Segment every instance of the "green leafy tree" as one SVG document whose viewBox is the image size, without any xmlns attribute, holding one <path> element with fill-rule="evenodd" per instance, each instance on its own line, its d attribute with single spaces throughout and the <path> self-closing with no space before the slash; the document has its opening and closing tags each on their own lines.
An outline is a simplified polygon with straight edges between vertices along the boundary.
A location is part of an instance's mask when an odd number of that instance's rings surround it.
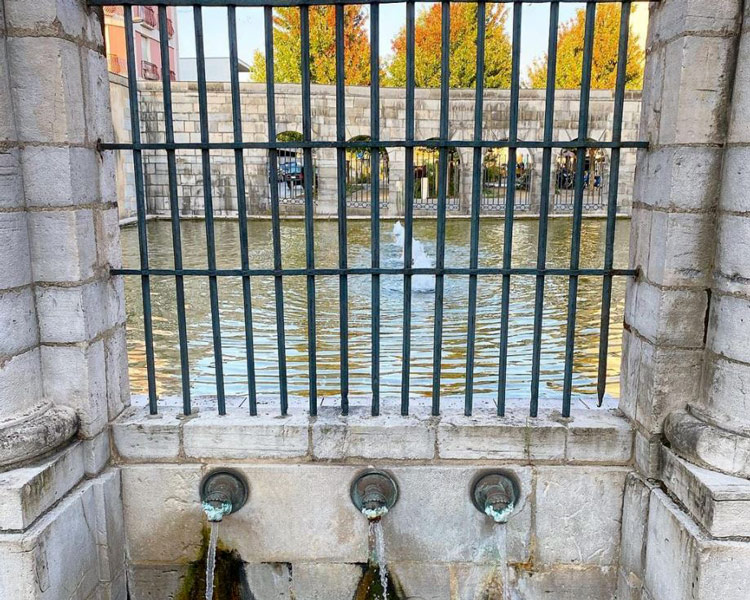
<svg viewBox="0 0 750 600">
<path fill-rule="evenodd" d="M 451 22 L 450 33 L 450 87 L 455 88 L 472 88 L 476 83 L 477 6 L 472 3 L 452 3 L 450 7 Z M 415 82 L 418 87 L 439 87 L 441 78 L 441 6 L 437 2 L 419 13 L 415 26 Z M 509 87 L 511 75 L 511 43 L 505 30 L 508 12 L 504 4 L 489 3 L 486 9 L 485 86 L 495 88 Z M 385 68 L 385 85 L 403 87 L 406 82 L 406 31 L 404 26 L 392 43 L 393 56 Z"/>
<path fill-rule="evenodd" d="M 301 83 L 301 29 L 300 10 L 296 8 L 277 8 L 274 12 L 274 73 L 275 81 L 281 83 Z M 310 6 L 310 57 L 311 77 L 312 83 L 327 84 L 335 84 L 336 51 L 335 26 L 335 10 L 333 6 Z M 368 85 L 370 80 L 369 59 L 369 37 L 365 26 L 367 19 L 363 6 L 347 5 L 344 10 L 344 66 L 346 83 L 352 85 Z M 264 53 L 256 50 L 250 70 L 251 80 L 263 82 L 266 78 L 266 65 Z"/>
<path fill-rule="evenodd" d="M 594 46 L 592 61 L 592 76 L 591 85 L 593 89 L 614 89 L 616 82 L 620 21 L 620 6 L 607 4 L 598 5 L 596 13 Z M 561 26 L 558 36 L 558 52 L 556 82 L 557 88 L 570 89 L 579 88 L 581 83 L 584 45 L 585 10 L 580 8 L 574 18 Z M 631 30 L 629 36 L 629 48 L 627 60 L 626 89 L 642 89 L 645 54 L 638 42 L 637 35 Z M 538 59 L 529 67 L 528 76 L 531 88 L 545 88 L 547 81 L 547 56 L 542 59 Z"/>
</svg>

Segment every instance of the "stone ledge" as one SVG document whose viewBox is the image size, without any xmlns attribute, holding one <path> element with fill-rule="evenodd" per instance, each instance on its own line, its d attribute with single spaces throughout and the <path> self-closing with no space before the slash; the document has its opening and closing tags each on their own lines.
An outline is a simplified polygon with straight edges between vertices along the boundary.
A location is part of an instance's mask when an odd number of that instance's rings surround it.
<svg viewBox="0 0 750 600">
<path fill-rule="evenodd" d="M 368 398 L 351 400 L 349 416 L 342 416 L 335 399 L 325 399 L 316 417 L 309 417 L 306 400 L 290 399 L 288 416 L 279 417 L 278 398 L 258 397 L 258 416 L 250 416 L 244 397 L 227 398 L 227 415 L 218 416 L 214 397 L 196 397 L 193 402 L 193 414 L 183 417 L 181 398 L 161 398 L 157 415 L 149 415 L 145 397 L 134 396 L 130 407 L 112 425 L 114 445 L 118 457 L 125 462 L 234 459 L 278 459 L 337 460 L 362 459 L 473 461 L 493 459 L 528 463 L 629 465 L 633 456 L 634 434 L 629 422 L 614 409 L 588 409 L 582 404 L 572 410 L 570 418 L 565 419 L 555 410 L 542 410 L 538 418 L 528 418 L 526 402 L 509 401 L 505 418 L 494 417 L 494 405 L 485 401 L 476 402 L 476 416 L 463 417 L 463 400 L 447 399 L 441 417 L 428 416 L 428 409 L 415 400 L 414 415 L 400 416 L 400 403 L 391 400 L 381 403 L 381 416 L 371 417 Z"/>
<path fill-rule="evenodd" d="M 693 518 L 712 536 L 717 538 L 738 537 L 750 537 L 750 481 L 697 467 L 680 458 L 667 448 L 662 448 L 661 478 L 671 493 L 682 503 Z"/>
<path fill-rule="evenodd" d="M 0 530 L 22 530 L 27 528 L 43 513 L 53 505 L 77 484 L 84 477 L 84 460 L 82 443 L 78 442 L 48 458 L 33 465 L 0 473 Z"/>
</svg>

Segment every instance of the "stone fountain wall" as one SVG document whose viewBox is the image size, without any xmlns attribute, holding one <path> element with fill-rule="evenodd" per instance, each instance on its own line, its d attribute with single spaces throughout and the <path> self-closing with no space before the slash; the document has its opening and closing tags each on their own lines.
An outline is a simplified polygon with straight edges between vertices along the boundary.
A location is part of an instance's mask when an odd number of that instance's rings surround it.
<svg viewBox="0 0 750 600">
<path fill-rule="evenodd" d="M 181 216 L 189 217 L 204 216 L 202 163 L 199 151 L 185 150 L 176 153 L 178 196 Z M 211 176 L 214 213 L 218 216 L 237 216 L 237 205 L 234 152 L 229 149 L 211 152 Z M 175 82 L 171 84 L 176 143 L 200 143 L 198 85 L 193 82 Z M 255 216 L 270 216 L 267 151 L 247 148 L 244 153 L 248 213 Z M 170 213 L 168 161 L 164 152 L 144 152 L 145 186 L 149 215 L 168 217 Z M 266 85 L 243 82 L 240 99 L 244 142 L 267 142 Z M 161 82 L 143 81 L 139 83 L 139 105 L 143 143 L 165 142 L 164 111 Z M 211 143 L 233 143 L 232 100 L 230 83 L 208 83 L 209 134 Z M 314 150 L 318 184 L 315 207 L 315 215 L 326 218 L 337 213 L 336 150 L 330 148 Z M 313 141 L 335 141 L 335 86 L 313 85 L 311 98 Z M 500 141 L 508 138 L 510 90 L 485 90 L 483 139 Z M 545 90 L 523 89 L 520 96 L 519 139 L 543 141 Z M 301 86 L 281 83 L 275 87 L 277 132 L 302 132 Z M 398 88 L 381 89 L 381 140 L 400 140 L 404 138 L 405 90 Z M 346 140 L 370 135 L 370 107 L 369 88 L 349 86 L 346 90 Z M 415 104 L 415 139 L 430 139 L 439 135 L 440 93 L 439 89 L 417 89 Z M 472 140 L 474 117 L 474 91 L 455 89 L 450 91 L 450 140 Z M 567 141 L 577 138 L 579 91 L 559 90 L 556 98 L 554 140 Z M 595 90 L 591 93 L 589 130 L 592 141 L 610 141 L 614 102 L 612 90 Z M 387 205 L 382 207 L 382 215 L 399 216 L 404 212 L 404 148 L 388 148 L 390 171 Z M 130 141 L 130 120 L 126 78 L 111 74 L 111 92 L 117 141 Z M 117 159 L 122 166 L 118 171 L 121 220 L 136 215 L 131 153 L 121 152 Z M 473 170 L 471 148 L 459 148 L 459 197 L 449 215 L 469 215 Z M 636 151 L 625 149 L 621 155 L 621 175 L 619 181 L 619 213 L 629 215 L 631 208 Z M 532 173 L 529 214 L 538 214 L 541 191 L 542 149 L 527 149 L 521 152 Z M 627 91 L 623 124 L 623 141 L 637 141 L 641 91 Z M 281 200 L 282 213 L 300 215 L 303 208 L 301 201 Z M 606 206 L 610 152 L 606 151 L 602 194 Z M 551 212 L 555 213 L 554 190 L 555 180 L 552 176 L 550 195 Z M 587 211 L 587 214 L 606 214 L 606 207 Z M 350 214 L 369 214 L 369 210 L 351 209 Z"/>
<path fill-rule="evenodd" d="M 294 401 L 288 417 L 277 417 L 276 398 L 264 399 L 259 417 L 249 417 L 242 399 L 230 400 L 227 415 L 219 418 L 212 398 L 194 402 L 198 413 L 180 417 L 180 398 L 161 398 L 159 415 L 149 416 L 142 398 L 129 398 L 126 366 L 122 285 L 109 268 L 120 265 L 113 155 L 97 152 L 96 139 L 113 139 L 100 13 L 80 0 L 1 1 L 0 11 L 0 194 L 0 591 L 0 598 L 37 600 L 152 599 L 179 598 L 202 551 L 203 522 L 197 496 L 200 477 L 212 467 L 230 465 L 246 474 L 252 488 L 248 505 L 223 523 L 222 546 L 239 554 L 254 598 L 349 600 L 366 557 L 366 523 L 348 500 L 349 483 L 358 471 L 370 465 L 390 470 L 401 486 L 401 499 L 384 521 L 388 561 L 407 598 L 463 600 L 498 597 L 494 527 L 469 503 L 469 484 L 482 469 L 504 467 L 519 479 L 522 501 L 507 527 L 510 576 L 502 585 L 517 599 L 746 600 L 750 582 L 749 331 L 747 252 L 750 53 L 750 4 L 737 0 L 666 0 L 652 4 L 642 126 L 651 147 L 641 153 L 634 191 L 631 262 L 641 273 L 629 285 L 620 408 L 593 409 L 579 402 L 568 420 L 546 405 L 539 419 L 527 419 L 525 403 L 510 403 L 506 419 L 494 418 L 492 405 L 476 403 L 476 417 L 462 417 L 461 399 L 446 399 L 441 417 L 427 417 L 427 401 L 414 398 L 412 417 L 400 417 L 396 406 L 384 401 L 384 416 L 369 417 L 366 399 L 352 402 L 352 415 L 343 418 L 328 400 L 313 419 Z"/>
</svg>

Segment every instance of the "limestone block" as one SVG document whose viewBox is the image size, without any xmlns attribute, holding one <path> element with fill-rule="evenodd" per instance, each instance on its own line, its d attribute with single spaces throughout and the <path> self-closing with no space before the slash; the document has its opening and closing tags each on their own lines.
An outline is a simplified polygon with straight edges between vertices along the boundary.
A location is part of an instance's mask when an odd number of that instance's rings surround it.
<svg viewBox="0 0 750 600">
<path fill-rule="evenodd" d="M 517 599 L 522 600 L 536 600 L 540 598 L 553 597 L 557 600 L 599 600 L 612 598 L 615 588 L 615 569 L 611 567 L 605 567 L 587 566 L 583 568 L 574 568 L 561 566 L 546 570 L 520 571 L 517 576 Z"/>
<path fill-rule="evenodd" d="M 27 30 L 36 30 L 59 29 L 61 33 L 86 39 L 83 35 L 87 28 L 87 15 L 77 0 L 54 0 L 50 2 L 37 2 L 30 4 L 22 0 L 7 0 L 5 4 L 6 21 L 9 27 Z"/>
<path fill-rule="evenodd" d="M 99 584 L 96 516 L 98 508 L 94 491 L 95 482 L 90 482 L 79 488 L 36 522 L 32 528 L 21 534 L 0 534 L 0 592 L 3 598 L 22 598 L 26 600 L 50 600 L 60 598 L 89 598 L 95 591 Z"/>
<path fill-rule="evenodd" d="M 460 459 L 560 460 L 565 457 L 566 428 L 545 414 L 540 419 L 533 419 L 525 415 L 528 410 L 506 411 L 506 418 L 500 420 L 495 416 L 479 414 L 470 417 L 449 415 L 442 418 L 438 427 L 438 451 L 441 458 Z"/>
<path fill-rule="evenodd" d="M 455 587 L 454 565 L 449 564 L 418 562 L 389 562 L 389 571 L 401 587 L 405 598 L 419 598 L 425 600 L 437 600 L 445 598 L 451 598 L 451 587 L 452 579 Z M 477 570 L 485 571 L 482 567 L 477 566 Z M 472 581 L 466 583 L 476 583 Z"/>
<path fill-rule="evenodd" d="M 736 293 L 750 295 L 750 267 L 748 259 L 750 255 L 750 217 L 724 213 L 720 216 L 718 227 L 718 241 L 714 268 L 720 275 L 718 285 L 721 290 L 731 293 Z"/>
<path fill-rule="evenodd" d="M 717 34 L 728 34 L 735 33 L 740 26 L 741 8 L 741 3 L 736 0 L 730 0 L 711 6 L 700 0 L 686 0 L 675 2 L 666 2 L 660 5 L 651 14 L 651 32 L 649 44 L 663 42 L 682 35 Z"/>
<path fill-rule="evenodd" d="M 26 529 L 41 515 L 61 498 L 83 478 L 84 473 L 82 448 L 81 443 L 76 443 L 47 458 L 25 467 L 0 472 L 0 530 L 19 530 Z"/>
<path fill-rule="evenodd" d="M 40 401 L 42 396 L 40 350 L 37 346 L 23 353 L 4 360 L 0 364 L 0 397 L 2 401 L 0 408 L 0 423 L 9 420 L 16 420 L 20 414 L 24 414 Z"/>
<path fill-rule="evenodd" d="M 661 477 L 670 492 L 686 507 L 693 519 L 703 527 L 711 536 L 719 538 L 734 537 L 750 537 L 750 483 L 746 479 L 730 476 L 696 466 L 680 458 L 667 448 L 662 448 Z"/>
<path fill-rule="evenodd" d="M 699 600 L 708 600 L 712 598 L 722 598 L 726 600 L 739 600 L 747 597 L 747 575 L 750 570 L 750 544 L 743 542 L 716 541 L 706 537 L 689 517 L 684 513 L 660 490 L 654 490 L 650 504 L 646 564 L 645 586 L 653 600 L 680 600 L 684 598 Z"/>
<path fill-rule="evenodd" d="M 5 212 L 0 214 L 0 289 L 4 289 L 22 286 L 31 282 L 31 275 L 27 220 L 25 212 Z"/>
<path fill-rule="evenodd" d="M 36 295 L 41 343 L 63 343 L 87 341 L 100 335 L 107 328 L 107 281 L 98 280 L 83 285 L 74 287 L 38 286 L 35 291 Z"/>
<path fill-rule="evenodd" d="M 21 158 L 23 166 L 24 186 L 27 206 L 72 206 L 82 204 L 90 204 L 98 200 L 98 159 L 95 151 L 89 148 L 32 146 L 27 146 L 22 151 Z"/>
<path fill-rule="evenodd" d="M 93 477 L 100 473 L 107 465 L 111 456 L 109 432 L 105 430 L 99 433 L 92 438 L 82 440 L 85 472 L 87 476 Z"/>
<path fill-rule="evenodd" d="M 32 262 L 36 281 L 53 282 L 65 282 L 78 281 L 92 277 L 97 258 L 94 224 L 92 211 L 88 209 L 71 211 L 46 211 L 29 213 L 29 225 Z"/>
<path fill-rule="evenodd" d="M 180 448 L 180 430 L 179 409 L 163 407 L 157 415 L 151 415 L 133 407 L 125 411 L 112 425 L 112 433 L 115 450 L 121 459 L 128 460 L 146 460 L 175 459 L 179 456 Z"/>
<path fill-rule="evenodd" d="M 673 286 L 708 287 L 711 276 L 712 249 L 715 244 L 715 225 L 713 216 L 708 214 L 668 213 L 656 210 L 651 217 L 650 238 L 648 246 L 648 260 L 645 271 L 648 281 L 665 286 Z"/>
<path fill-rule="evenodd" d="M 615 566 L 617 562 L 623 493 L 627 468 L 607 467 L 540 467 L 537 474 L 536 497 L 536 533 L 539 540 L 538 553 L 539 564 L 552 565 L 564 563 L 582 565 Z"/>
<path fill-rule="evenodd" d="M 389 560 L 400 561 L 495 563 L 497 556 L 497 541 L 494 523 L 475 508 L 469 500 L 471 485 L 484 466 L 440 467 L 406 466 L 391 469 L 399 485 L 400 499 L 383 522 Z M 507 555 L 512 562 L 527 562 L 531 555 L 532 476 L 529 468 L 508 466 L 507 470 L 512 472 L 518 480 L 521 496 L 518 507 L 507 524 Z M 539 534 L 538 543 L 545 544 L 547 539 Z M 419 518 L 414 518 L 414 507 L 418 507 Z M 490 464 L 489 468 L 497 468 L 496 464 Z"/>
<path fill-rule="evenodd" d="M 85 125 L 82 80 L 79 47 L 71 41 L 49 37 L 12 37 L 7 39 L 7 51 L 12 77 L 11 88 L 18 136 L 21 141 L 31 141 L 69 143 L 83 143 L 85 139 Z M 17 2 L 26 6 L 26 2 Z"/>
<path fill-rule="evenodd" d="M 154 565 L 144 565 L 134 564 L 130 560 L 128 567 L 127 582 L 131 600 L 173 600 L 181 586 L 187 567 L 183 565 L 168 565 L 164 566 Z"/>
<path fill-rule="evenodd" d="M 231 414 L 223 416 L 211 412 L 207 412 L 187 421 L 183 428 L 183 441 L 185 456 L 193 458 L 282 458 L 303 457 L 308 454 L 309 448 L 307 417 L 302 415 L 278 416 L 250 416 L 246 410 L 233 410 Z"/>
<path fill-rule="evenodd" d="M 711 305 L 711 312 L 708 329 L 707 346 L 714 352 L 723 356 L 750 365 L 750 329 L 745 325 L 750 323 L 750 299 L 725 295 L 713 295 Z"/>
<path fill-rule="evenodd" d="M 152 465 L 144 466 L 128 465 L 121 469 L 125 535 L 129 559 L 135 563 L 146 561 L 158 564 L 190 562 L 197 559 L 200 550 L 204 520 L 199 498 L 199 486 L 202 468 L 198 465 Z"/>
<path fill-rule="evenodd" d="M 750 199 L 748 199 L 747 191 L 750 187 L 750 147 L 743 146 L 725 148 L 723 165 L 724 173 L 721 189 L 721 208 L 726 211 L 747 212 L 750 208 Z"/>
<path fill-rule="evenodd" d="M 647 527 L 648 509 L 651 490 L 654 486 L 650 484 L 635 473 L 631 473 L 626 477 L 623 507 L 620 559 L 620 568 L 629 587 L 641 586 L 644 574 L 644 566 L 643 558 L 645 554 Z"/>
<path fill-rule="evenodd" d="M 31 288 L 27 287 L 19 289 L 0 292 L 0 314 L 4 316 L 0 321 L 0 355 L 10 356 L 26 350 L 39 343 L 39 335 L 37 326 L 33 292 Z"/>
<path fill-rule="evenodd" d="M 729 360 L 717 354 L 708 353 L 705 360 L 705 392 L 699 407 L 701 413 L 707 414 L 712 422 L 719 423 L 728 430 L 745 435 L 750 435 L 750 423 L 746 417 L 750 408 L 750 397 L 740 391 L 748 389 L 750 382 L 750 365 Z"/>
<path fill-rule="evenodd" d="M 687 402 L 697 401 L 700 388 L 700 379 L 703 357 L 703 351 L 658 347 L 626 330 L 623 334 L 623 357 L 621 369 L 621 388 L 620 409 L 633 420 L 637 420 L 648 432 L 655 433 L 660 432 L 663 421 L 672 410 L 683 406 Z"/>
<path fill-rule="evenodd" d="M 707 307 L 707 296 L 705 290 L 665 289 L 642 279 L 629 284 L 625 318 L 627 324 L 633 327 L 644 337 L 654 344 L 666 344 L 679 346 L 685 348 L 700 348 L 703 344 L 705 315 Z"/>
<path fill-rule="evenodd" d="M 750 141 L 750 126 L 747 121 L 750 117 L 750 95 L 747 90 L 750 85 L 750 39 L 745 31 L 740 40 L 735 76 L 731 110 L 729 118 L 730 127 L 728 137 L 729 143 L 740 143 Z M 747 16 L 745 16 L 745 28 L 747 23 Z"/>
<path fill-rule="evenodd" d="M 674 144 L 689 144 L 697 140 L 707 143 L 723 144 L 731 79 L 734 62 L 734 38 L 720 37 L 680 37 L 666 45 L 664 80 L 662 90 L 662 105 L 671 109 L 661 112 L 658 141 L 659 145 Z"/>
<path fill-rule="evenodd" d="M 626 464 L 631 460 L 633 453 L 633 432 L 629 422 L 613 411 L 604 411 L 578 410 L 571 413 L 572 420 L 567 424 L 567 441 L 565 449 L 565 457 L 568 462 L 594 462 L 612 464 Z"/>
<path fill-rule="evenodd" d="M 80 419 L 80 433 L 86 437 L 93 437 L 107 425 L 107 404 L 104 351 L 104 345 L 101 340 L 87 346 L 42 346 L 41 356 L 44 379 L 43 383 L 45 396 L 57 404 L 69 406 L 75 409 Z"/>
<path fill-rule="evenodd" d="M 0 151 L 0 208 L 5 209 L 18 208 L 24 205 L 24 201 L 20 162 L 19 156 L 21 151 L 17 148 L 7 148 Z M 0 49 L 0 61 L 2 61 L 2 52 Z M 0 111 L 3 111 L 2 106 L 0 103 Z M 6 111 L 2 113 L 8 115 Z"/>
<path fill-rule="evenodd" d="M 83 88 L 86 114 L 86 131 L 88 142 L 94 142 L 98 140 L 110 142 L 114 139 L 112 112 L 110 104 L 109 79 L 107 60 L 106 56 L 101 51 L 82 47 L 80 51 L 81 57 L 81 67 L 83 75 L 84 84 Z"/>
<path fill-rule="evenodd" d="M 360 566 L 355 564 L 333 563 L 297 563 L 293 565 L 293 574 L 292 589 L 295 598 L 310 600 L 351 600 L 354 596 L 357 585 L 362 575 L 362 570 Z"/>
<path fill-rule="evenodd" d="M 345 417 L 340 415 L 339 408 L 332 409 L 323 406 L 312 426 L 312 450 L 315 457 L 322 459 L 338 459 L 354 457 L 369 459 L 383 458 L 400 459 L 432 459 L 435 454 L 435 430 L 430 424 L 430 420 L 416 416 L 404 417 L 392 415 L 370 416 L 367 409 L 356 407 Z"/>
<path fill-rule="evenodd" d="M 249 564 L 245 566 L 245 574 L 247 578 L 248 586 L 254 598 L 272 598 L 275 600 L 294 600 L 292 593 L 292 566 L 288 563 L 262 563 L 260 564 Z"/>
<path fill-rule="evenodd" d="M 130 402 L 130 391 L 128 373 L 127 340 L 124 326 L 119 326 L 104 340 L 105 348 L 105 360 L 107 392 L 108 416 L 110 420 L 115 419 Z"/>
</svg>

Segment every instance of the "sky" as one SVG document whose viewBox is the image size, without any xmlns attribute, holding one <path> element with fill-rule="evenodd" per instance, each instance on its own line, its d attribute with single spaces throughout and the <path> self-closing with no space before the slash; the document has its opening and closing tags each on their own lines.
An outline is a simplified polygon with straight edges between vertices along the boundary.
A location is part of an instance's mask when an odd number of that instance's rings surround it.
<svg viewBox="0 0 750 600">
<path fill-rule="evenodd" d="M 522 18 L 521 62 L 523 74 L 535 58 L 543 56 L 547 48 L 547 38 L 549 23 L 549 4 L 524 4 Z M 250 65 L 255 50 L 263 51 L 264 39 L 263 8 L 237 8 L 238 49 L 239 58 Z M 227 57 L 229 53 L 228 47 L 226 9 L 206 7 L 203 9 L 204 31 L 206 42 L 205 57 Z M 391 54 L 391 41 L 405 24 L 405 4 L 383 4 L 380 8 L 380 19 L 381 27 L 380 53 L 383 58 Z M 195 52 L 192 7 L 177 7 L 179 54 L 183 57 L 195 57 Z M 560 12 L 560 22 L 562 23 L 572 18 L 578 8 L 584 8 L 584 3 L 561 3 Z M 430 3 L 418 3 L 417 12 L 426 8 Z M 509 18 L 507 24 L 509 36 L 512 19 Z"/>
</svg>

